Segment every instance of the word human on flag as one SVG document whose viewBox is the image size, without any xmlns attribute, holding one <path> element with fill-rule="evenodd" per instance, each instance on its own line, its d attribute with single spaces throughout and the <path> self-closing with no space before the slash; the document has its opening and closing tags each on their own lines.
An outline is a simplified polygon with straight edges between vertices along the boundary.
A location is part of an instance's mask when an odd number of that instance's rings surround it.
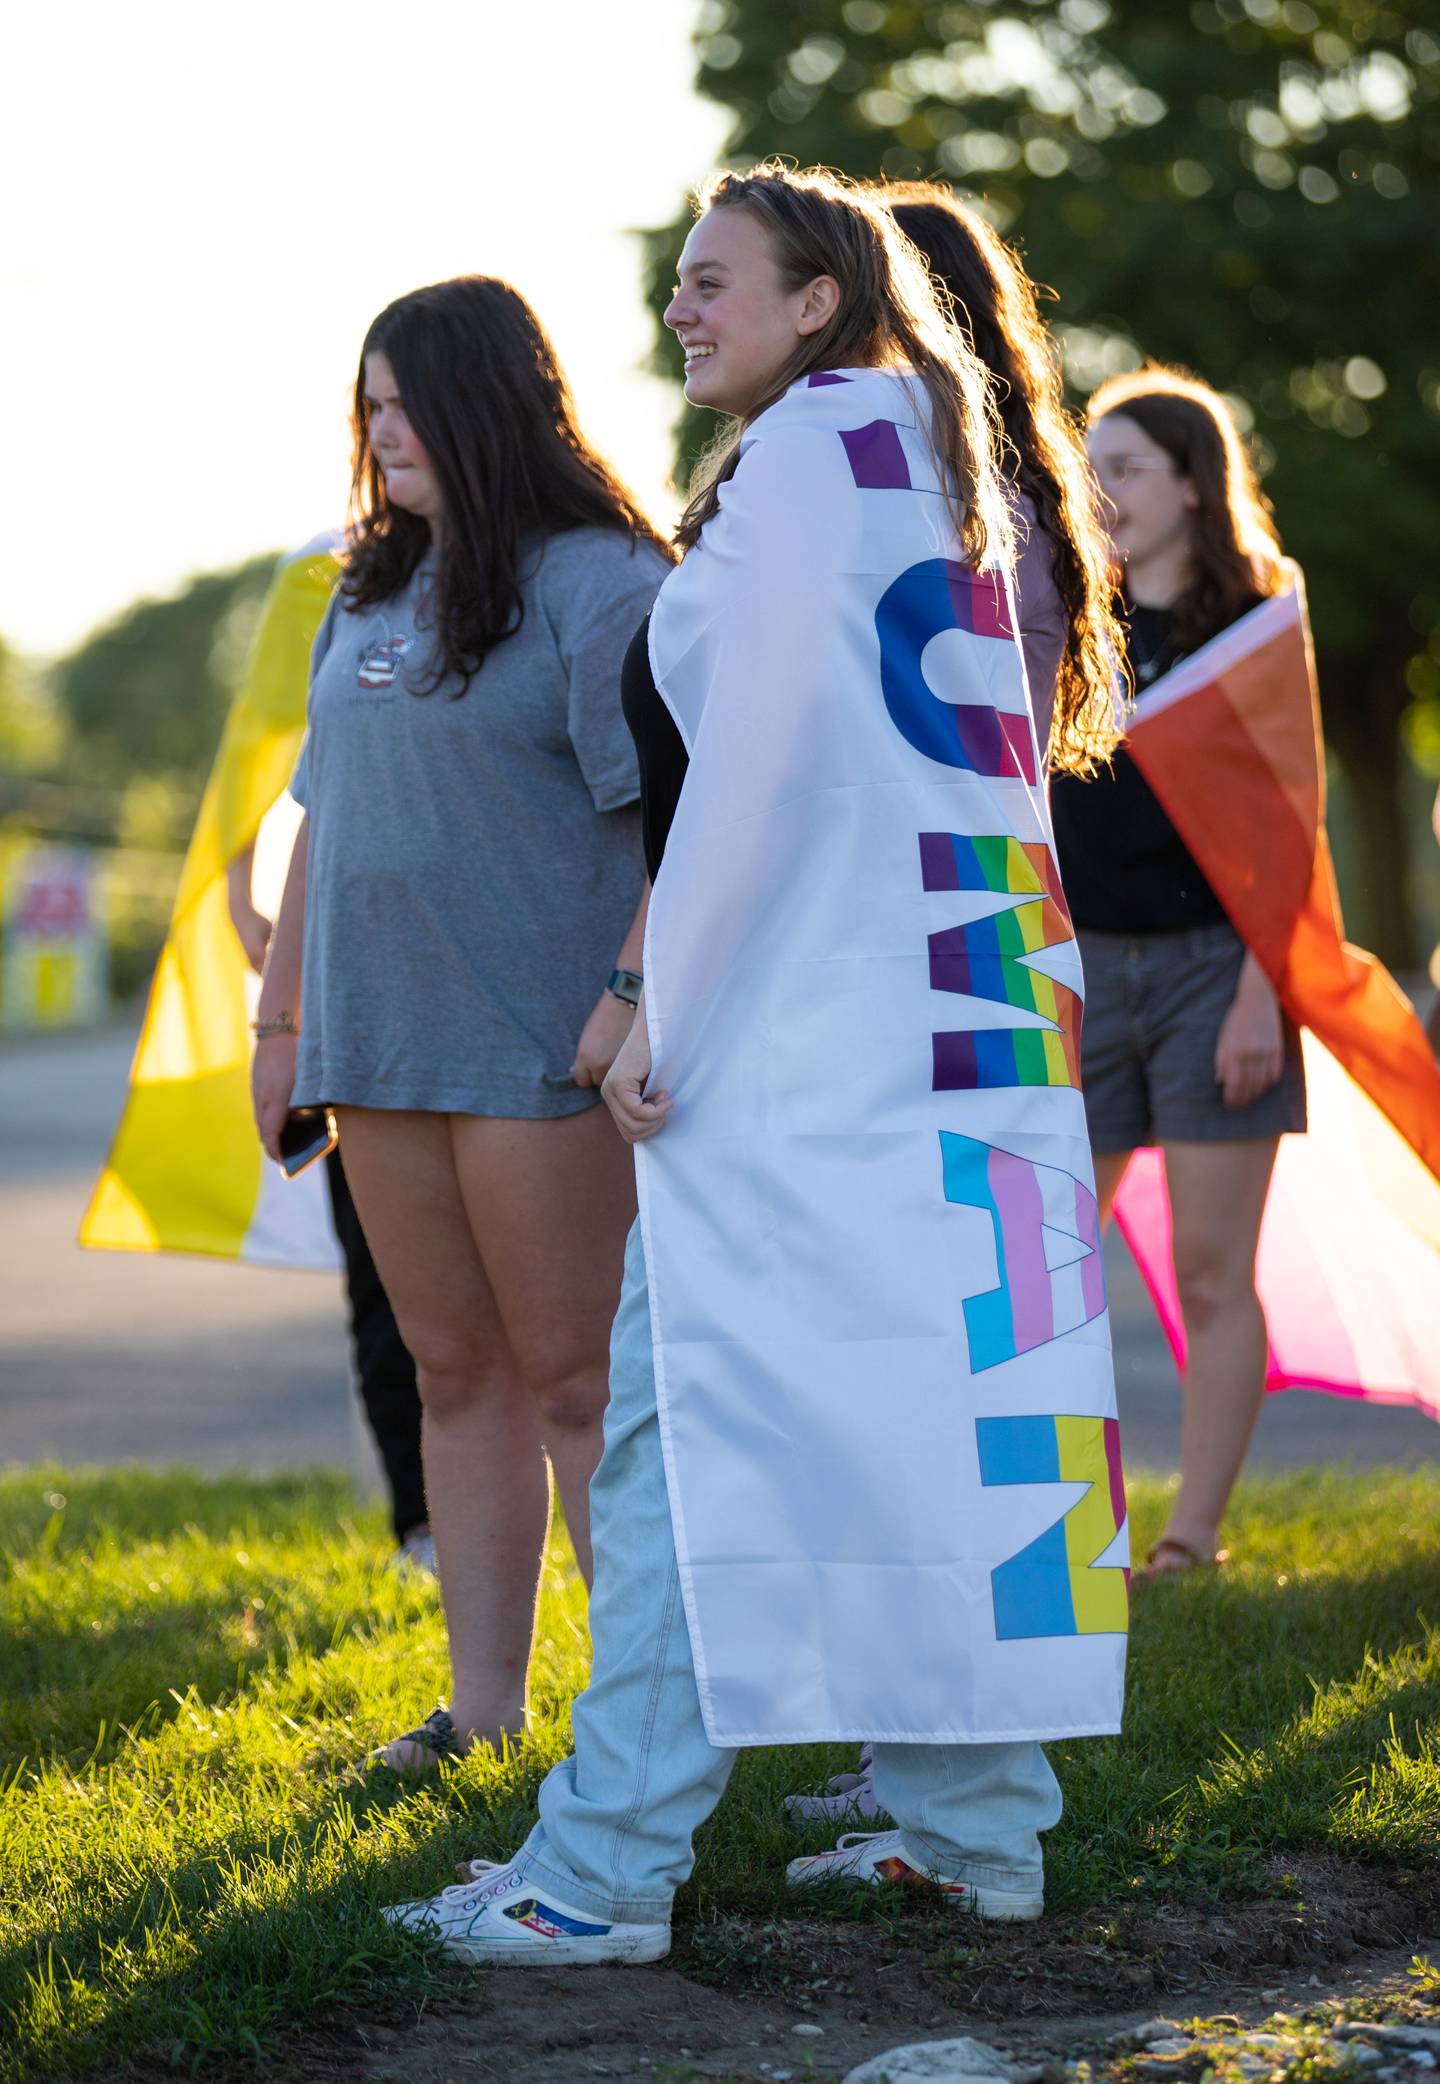
<svg viewBox="0 0 1440 2084">
<path fill-rule="evenodd" d="M 755 422 L 698 545 L 664 584 L 649 626 L 653 676 L 692 757 L 650 906 L 644 967 L 653 1077 L 675 1100 L 663 1134 L 636 1148 L 660 1423 L 683 1598 L 707 1733 L 720 1746 L 860 1737 L 916 1742 L 995 1741 L 1113 1731 L 1120 1717 L 1128 1604 L 1127 1526 L 1093 1174 L 1078 1079 L 1080 960 L 1057 876 L 1039 757 L 1006 581 L 967 563 L 929 445 L 923 388 L 893 371 L 828 371 L 801 381 Z"/>
</svg>

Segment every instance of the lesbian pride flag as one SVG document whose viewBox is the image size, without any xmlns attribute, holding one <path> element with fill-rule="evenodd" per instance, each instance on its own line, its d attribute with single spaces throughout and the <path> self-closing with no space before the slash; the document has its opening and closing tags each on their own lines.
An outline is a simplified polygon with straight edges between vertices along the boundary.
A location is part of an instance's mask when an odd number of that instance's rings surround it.
<svg viewBox="0 0 1440 2084">
<path fill-rule="evenodd" d="M 1309 1134 L 1282 1138 L 1261 1237 L 1256 1272 L 1270 1338 L 1268 1387 L 1303 1387 L 1415 1405 L 1440 1418 L 1440 1073 L 1409 1001 L 1377 959 L 1346 942 L 1324 823 L 1323 764 L 1311 642 L 1301 573 L 1291 566 L 1284 587 L 1143 692 L 1130 725 L 1129 749 L 1305 1038 Z M 1116 1217 L 1150 1290 L 1180 1366 L 1186 1355 L 1170 1250 L 1170 1215 L 1160 1152 L 1138 1151 L 1117 1196 Z"/>
<path fill-rule="evenodd" d="M 260 1150 L 250 1105 L 251 1019 L 259 990 L 230 922 L 225 888 L 228 865 L 258 840 L 257 859 L 274 840 L 270 898 L 277 902 L 297 815 L 285 794 L 304 732 L 310 649 L 338 576 L 338 537 L 328 534 L 282 562 L 266 599 L 244 683 L 232 708 L 186 857 L 166 942 L 157 965 L 121 1122 L 78 1234 L 81 1245 L 98 1249 L 187 1252 L 277 1266 L 331 1268 L 340 1264 L 319 1166 L 289 1183 Z"/>
</svg>

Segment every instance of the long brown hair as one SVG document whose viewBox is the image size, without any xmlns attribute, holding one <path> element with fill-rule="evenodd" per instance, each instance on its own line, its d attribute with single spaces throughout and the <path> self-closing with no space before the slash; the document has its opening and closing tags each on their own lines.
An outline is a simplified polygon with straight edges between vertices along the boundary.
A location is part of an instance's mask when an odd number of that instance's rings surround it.
<svg viewBox="0 0 1440 2084">
<path fill-rule="evenodd" d="M 1140 371 L 1111 378 L 1092 395 L 1085 412 L 1089 425 L 1118 413 L 1131 420 L 1168 455 L 1196 492 L 1198 503 L 1192 515 L 1189 583 L 1171 609 L 1174 640 L 1182 650 L 1194 649 L 1225 627 L 1259 594 L 1266 597 L 1279 589 L 1283 554 L 1270 503 L 1260 488 L 1254 465 L 1223 397 L 1209 386 L 1182 368 L 1151 364 Z"/>
<path fill-rule="evenodd" d="M 717 488 L 735 470 L 743 430 L 803 375 L 828 368 L 909 367 L 923 383 L 931 410 L 930 436 L 940 474 L 960 514 L 963 542 L 971 561 L 1013 563 L 1013 533 L 994 456 L 996 425 L 985 374 L 966 344 L 948 323 L 918 254 L 875 198 L 844 177 L 823 169 L 792 170 L 778 162 L 766 162 L 747 172 L 713 176 L 695 198 L 696 216 L 712 208 L 744 208 L 763 226 L 786 290 L 797 290 L 824 274 L 835 279 L 841 292 L 836 314 L 819 332 L 801 339 L 764 396 L 723 430 L 699 463 L 675 540 L 688 549 L 717 505 Z"/>
<path fill-rule="evenodd" d="M 464 276 L 416 290 L 392 302 L 371 324 L 362 347 L 354 394 L 351 529 L 341 591 L 356 606 L 388 600 L 408 582 L 432 542 L 428 521 L 391 504 L 369 439 L 364 358 L 377 351 L 390 361 L 407 418 L 430 459 L 440 490 L 445 518 L 433 592 L 438 654 L 429 693 L 451 674 L 460 677 L 462 694 L 492 648 L 520 629 L 524 614 L 520 567 L 526 542 L 587 525 L 626 531 L 633 540 L 659 540 L 639 505 L 580 431 L 569 390 L 548 335 L 524 297 L 497 277 Z"/>
<path fill-rule="evenodd" d="M 1038 309 L 1035 288 L 1018 257 L 982 215 L 939 182 L 887 183 L 879 193 L 949 295 L 979 358 L 990 372 L 1008 448 L 1005 459 L 1014 485 L 1032 504 L 1037 525 L 1052 545 L 1054 581 L 1067 619 L 1066 643 L 1057 674 L 1050 744 L 1051 767 L 1085 774 L 1111 755 L 1121 736 L 1116 713 L 1117 682 L 1124 669 L 1124 640 L 1115 617 L 1110 553 L 1096 509 L 1093 484 L 1079 428 L 1064 404 L 1059 361 Z"/>
</svg>

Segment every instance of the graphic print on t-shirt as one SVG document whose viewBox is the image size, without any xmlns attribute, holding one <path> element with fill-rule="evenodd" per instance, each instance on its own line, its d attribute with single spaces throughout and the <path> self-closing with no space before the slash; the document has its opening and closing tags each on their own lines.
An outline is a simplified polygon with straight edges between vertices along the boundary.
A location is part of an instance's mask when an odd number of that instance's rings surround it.
<svg viewBox="0 0 1440 2084">
<path fill-rule="evenodd" d="M 377 641 L 362 655 L 357 672 L 357 684 L 364 689 L 379 689 L 391 686 L 396 678 L 402 658 L 410 648 L 412 640 L 409 635 L 402 634 Z"/>
</svg>

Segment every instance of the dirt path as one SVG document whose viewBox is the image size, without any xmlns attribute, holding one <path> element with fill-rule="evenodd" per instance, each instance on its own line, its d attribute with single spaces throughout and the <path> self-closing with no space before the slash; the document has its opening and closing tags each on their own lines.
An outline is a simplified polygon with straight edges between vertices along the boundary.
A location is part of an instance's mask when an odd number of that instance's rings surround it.
<svg viewBox="0 0 1440 2084">
<path fill-rule="evenodd" d="M 1085 2084 L 1075 2059 L 1089 2058 L 1091 2080 L 1173 2070 L 1178 2079 L 1201 2076 L 1206 2063 L 1137 2059 L 1124 2034 L 1155 2018 L 1227 2020 L 1217 2031 L 1234 2036 L 1282 2014 L 1411 1998 L 1416 1986 L 1406 1971 L 1440 1924 L 1440 1880 L 1313 1861 L 1293 1863 L 1273 1898 L 1213 1913 L 1181 1909 L 1051 1920 L 1038 1927 L 985 1928 L 924 1912 L 854 1923 L 724 1921 L 685 1932 L 668 1963 L 645 1969 L 455 1973 L 454 1995 L 407 2013 L 350 2017 L 267 2068 L 267 2084 L 461 2084 L 494 2079 L 563 2084 L 604 2077 L 618 2084 L 676 2084 L 703 2079 L 758 2084 L 841 2079 L 852 2066 L 900 2044 L 967 2034 L 1047 2070 L 1045 2084 Z M 1393 2055 L 1374 2080 L 1419 2080 L 1430 2057 Z M 1274 2053 L 1254 2069 L 1285 2067 Z"/>
</svg>

